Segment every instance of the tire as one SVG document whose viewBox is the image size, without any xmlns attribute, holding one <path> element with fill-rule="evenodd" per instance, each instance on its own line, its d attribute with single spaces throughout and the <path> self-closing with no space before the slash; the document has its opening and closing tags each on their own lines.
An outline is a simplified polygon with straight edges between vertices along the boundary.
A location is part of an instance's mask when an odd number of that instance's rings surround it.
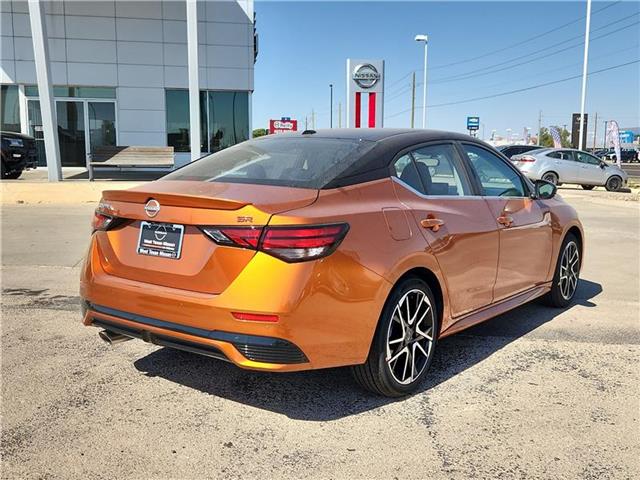
<svg viewBox="0 0 640 480">
<path fill-rule="evenodd" d="M 545 303 L 550 306 L 558 308 L 566 308 L 571 302 L 577 289 L 581 264 L 581 253 L 578 240 L 574 234 L 568 233 L 562 243 L 556 264 L 551 290 L 545 297 Z"/>
<path fill-rule="evenodd" d="M 0 164 L 0 169 L 1 167 L 0 174 L 0 179 L 4 179 L 5 177 L 5 172 L 6 170 L 4 161 L 3 160 Z"/>
<path fill-rule="evenodd" d="M 413 393 L 420 386 L 432 362 L 437 340 L 438 318 L 437 304 L 429 287 L 423 280 L 415 277 L 408 277 L 397 284 L 388 297 L 379 320 L 367 360 L 364 364 L 350 367 L 354 378 L 362 387 L 376 394 L 389 397 L 399 397 Z"/>
<path fill-rule="evenodd" d="M 581 187 L 585 190 L 593 190 L 595 186 L 593 185 L 581 185 Z"/>
<path fill-rule="evenodd" d="M 622 178 L 616 175 L 612 175 L 612 176 L 608 178 L 605 187 L 607 191 L 618 191 L 621 189 L 622 185 Z"/>
<path fill-rule="evenodd" d="M 557 174 L 553 172 L 547 172 L 540 178 L 543 180 L 554 184 L 555 185 L 559 185 L 559 179 Z"/>
<path fill-rule="evenodd" d="M 9 179 L 17 179 L 21 176 L 22 172 L 23 171 L 15 171 L 4 175 L 4 178 Z"/>
</svg>

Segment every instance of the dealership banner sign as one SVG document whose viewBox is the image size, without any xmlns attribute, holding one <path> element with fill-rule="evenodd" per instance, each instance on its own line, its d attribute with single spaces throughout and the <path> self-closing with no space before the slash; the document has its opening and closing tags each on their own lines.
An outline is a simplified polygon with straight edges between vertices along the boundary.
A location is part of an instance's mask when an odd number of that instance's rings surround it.
<svg viewBox="0 0 640 480">
<path fill-rule="evenodd" d="M 384 82 L 384 60 L 347 59 L 347 115 L 349 128 L 383 128 Z"/>
<path fill-rule="evenodd" d="M 619 128 L 618 123 L 614 120 L 612 120 L 607 123 L 607 133 L 606 131 L 607 143 L 606 141 L 608 147 L 613 147 L 615 151 L 616 157 L 616 162 L 619 166 L 621 163 L 621 149 Z"/>
<path fill-rule="evenodd" d="M 287 119 L 283 119 L 277 120 L 271 119 L 269 122 L 269 134 L 280 133 L 293 132 L 297 131 L 297 120 Z"/>
</svg>

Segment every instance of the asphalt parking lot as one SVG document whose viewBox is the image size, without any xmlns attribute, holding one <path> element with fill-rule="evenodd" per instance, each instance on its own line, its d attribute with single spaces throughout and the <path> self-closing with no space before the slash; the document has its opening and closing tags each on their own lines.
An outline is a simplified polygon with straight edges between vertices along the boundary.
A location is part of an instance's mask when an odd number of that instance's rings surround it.
<svg viewBox="0 0 640 480">
<path fill-rule="evenodd" d="M 564 312 L 532 303 L 441 342 L 428 380 L 420 393 L 397 402 L 375 397 L 355 387 L 346 369 L 289 374 L 265 374 L 244 371 L 222 362 L 131 341 L 110 348 L 97 338 L 97 330 L 80 324 L 78 288 L 79 267 L 87 242 L 92 205 L 3 205 L 2 210 L 2 478 L 463 478 L 640 478 L 639 370 L 640 350 L 640 203 L 606 199 L 576 190 L 560 191 L 578 209 L 586 230 L 586 258 L 575 304 Z"/>
</svg>

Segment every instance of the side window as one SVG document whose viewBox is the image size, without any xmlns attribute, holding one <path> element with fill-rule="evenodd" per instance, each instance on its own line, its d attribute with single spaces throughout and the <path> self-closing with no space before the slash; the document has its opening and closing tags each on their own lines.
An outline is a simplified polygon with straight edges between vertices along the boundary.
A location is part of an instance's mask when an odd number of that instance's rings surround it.
<svg viewBox="0 0 640 480">
<path fill-rule="evenodd" d="M 562 151 L 554 151 L 546 155 L 549 157 L 568 161 L 573 160 L 572 156 L 570 152 Z"/>
<path fill-rule="evenodd" d="M 583 163 L 594 165 L 596 165 L 596 166 L 600 164 L 600 160 L 593 156 L 582 152 L 576 152 L 576 155 L 578 162 Z"/>
<path fill-rule="evenodd" d="M 412 152 L 416 165 L 419 174 L 426 191 L 426 195 L 443 196 L 462 196 L 471 194 L 469 185 L 466 183 L 466 179 L 461 174 L 456 163 L 456 152 L 453 145 L 449 144 L 443 144 L 441 145 L 431 145 L 420 148 Z"/>
<path fill-rule="evenodd" d="M 480 147 L 468 144 L 462 144 L 463 148 L 467 154 L 472 165 L 480 180 L 483 190 L 484 196 L 524 197 L 526 190 L 521 177 L 499 157 Z"/>
<path fill-rule="evenodd" d="M 395 176 L 416 190 L 424 194 L 425 192 L 418 173 L 411 157 L 409 154 L 405 154 L 396 161 L 393 166 Z"/>
</svg>

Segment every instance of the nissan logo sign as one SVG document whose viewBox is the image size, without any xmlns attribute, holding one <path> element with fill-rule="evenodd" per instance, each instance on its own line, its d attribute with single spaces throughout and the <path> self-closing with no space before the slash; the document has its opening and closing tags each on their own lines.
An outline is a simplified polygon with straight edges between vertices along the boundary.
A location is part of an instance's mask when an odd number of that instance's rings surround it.
<svg viewBox="0 0 640 480">
<path fill-rule="evenodd" d="M 359 87 L 366 89 L 371 88 L 377 83 L 381 76 L 380 74 L 374 66 L 370 64 L 360 64 L 355 67 L 353 75 L 353 79 Z"/>
<path fill-rule="evenodd" d="M 146 204 L 144 208 L 144 209 L 146 213 L 149 217 L 154 217 L 159 213 L 160 209 L 160 205 L 158 201 L 154 199 L 150 199 Z"/>
</svg>

